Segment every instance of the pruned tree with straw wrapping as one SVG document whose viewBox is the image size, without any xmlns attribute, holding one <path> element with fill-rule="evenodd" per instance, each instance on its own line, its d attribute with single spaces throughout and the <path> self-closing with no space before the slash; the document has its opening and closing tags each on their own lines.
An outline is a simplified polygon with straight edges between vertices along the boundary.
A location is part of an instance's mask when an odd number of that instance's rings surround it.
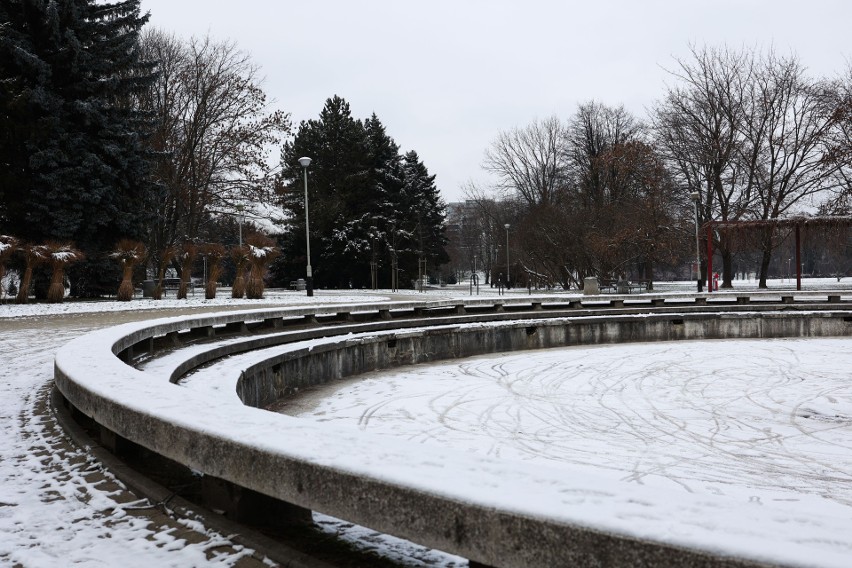
<svg viewBox="0 0 852 568">
<path fill-rule="evenodd" d="M 207 258 L 208 270 L 207 280 L 205 288 L 205 299 L 212 299 L 216 298 L 217 282 L 223 270 L 222 262 L 226 254 L 226 249 L 223 245 L 214 243 L 209 243 L 200 246 L 200 253 Z"/>
<path fill-rule="evenodd" d="M 274 241 L 262 235 L 257 234 L 250 236 L 247 240 L 247 245 L 249 250 L 248 259 L 250 266 L 250 271 L 249 278 L 246 289 L 246 297 L 250 299 L 262 299 L 265 287 L 264 282 L 264 277 L 266 269 L 270 262 L 279 255 L 279 250 L 274 246 Z"/>
<path fill-rule="evenodd" d="M 178 299 L 187 299 L 189 283 L 191 278 L 191 273 L 198 251 L 198 246 L 192 243 L 188 242 L 183 244 L 181 250 L 178 255 L 178 259 L 181 267 L 181 276 L 179 288 L 177 296 Z"/>
<path fill-rule="evenodd" d="M 153 299 L 157 300 L 161 300 L 163 296 L 165 274 L 169 264 L 176 257 L 176 249 L 172 246 L 167 246 L 161 253 L 159 257 L 157 279 L 157 283 L 154 289 L 153 295 Z"/>
<path fill-rule="evenodd" d="M 84 256 L 82 252 L 74 247 L 73 243 L 63 243 L 52 241 L 45 244 L 45 250 L 47 254 L 46 262 L 51 265 L 52 271 L 50 286 L 48 290 L 47 299 L 48 303 L 59 303 L 64 300 L 65 292 L 65 270 L 67 266 L 75 262 L 82 260 Z"/>
<path fill-rule="evenodd" d="M 232 298 L 239 299 L 243 298 L 246 293 L 246 282 L 245 275 L 246 269 L 249 264 L 249 248 L 246 244 L 242 246 L 235 246 L 231 248 L 230 252 L 232 260 L 235 266 L 235 277 L 232 288 Z"/>
<path fill-rule="evenodd" d="M 25 268 L 16 299 L 16 303 L 21 304 L 27 304 L 29 297 L 29 291 L 32 281 L 33 271 L 35 267 L 43 263 L 46 259 L 47 255 L 47 251 L 44 245 L 25 245 L 19 245 L 19 250 L 23 253 L 25 260 Z"/>
<path fill-rule="evenodd" d="M 118 301 L 129 301 L 132 299 L 134 292 L 132 281 L 133 270 L 136 264 L 143 261 L 146 255 L 146 247 L 140 242 L 127 239 L 121 239 L 109 257 L 116 259 L 122 264 L 123 274 L 117 297 Z"/>
</svg>

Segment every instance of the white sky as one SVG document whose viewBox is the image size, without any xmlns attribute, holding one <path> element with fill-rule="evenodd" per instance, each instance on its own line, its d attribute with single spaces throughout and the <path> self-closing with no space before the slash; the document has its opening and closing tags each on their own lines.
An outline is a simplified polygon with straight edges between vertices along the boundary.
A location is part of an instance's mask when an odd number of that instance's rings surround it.
<svg viewBox="0 0 852 568">
<path fill-rule="evenodd" d="M 568 119 L 579 103 L 594 99 L 613 105 L 622 104 L 639 116 L 662 94 L 675 56 L 688 56 L 688 44 L 771 47 L 782 53 L 795 52 L 814 75 L 836 75 L 844 69 L 852 56 L 847 27 L 852 18 L 852 3 L 845 0 L 681 0 L 515 1 L 501 0 L 431 1 L 271 0 L 142 0 L 143 11 L 151 11 L 151 24 L 182 37 L 209 34 L 217 39 L 233 39 L 262 69 L 268 94 L 276 99 L 278 108 L 290 113 L 295 123 L 317 117 L 326 99 L 336 94 L 349 101 L 355 118 L 367 118 L 374 111 L 404 151 L 415 149 L 436 179 L 446 201 L 460 200 L 465 182 L 487 183 L 488 177 L 481 169 L 482 154 L 499 132 L 553 115 Z"/>
</svg>

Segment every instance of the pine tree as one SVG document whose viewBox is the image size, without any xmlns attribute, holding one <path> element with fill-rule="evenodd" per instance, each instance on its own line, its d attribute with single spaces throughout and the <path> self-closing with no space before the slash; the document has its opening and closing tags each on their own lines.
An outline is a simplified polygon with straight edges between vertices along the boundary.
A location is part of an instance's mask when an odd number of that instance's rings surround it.
<svg viewBox="0 0 852 568">
<path fill-rule="evenodd" d="M 397 267 L 398 256 L 396 228 L 402 225 L 401 220 L 405 215 L 401 207 L 404 185 L 404 175 L 399 147 L 387 133 L 385 127 L 374 113 L 365 123 L 365 128 L 369 153 L 369 197 L 372 207 L 362 215 L 370 241 L 371 263 L 376 286 L 381 287 L 389 287 L 396 284 L 392 276 Z"/>
<path fill-rule="evenodd" d="M 303 277 L 306 257 L 303 172 L 298 160 L 302 155 L 312 158 L 308 184 L 313 274 L 315 287 L 342 287 L 366 285 L 369 280 L 369 239 L 359 221 L 364 211 L 371 207 L 367 192 L 368 185 L 369 157 L 363 122 L 352 118 L 349 105 L 343 98 L 336 96 L 327 100 L 318 120 L 302 122 L 292 143 L 285 144 L 282 154 L 283 171 L 279 187 L 283 206 L 290 216 L 290 228 L 281 244 L 287 261 L 276 264 L 275 273 Z"/>
<path fill-rule="evenodd" d="M 0 201 L 0 230 L 36 242 L 50 239 L 73 240 L 89 259 L 72 271 L 73 292 L 84 295 L 101 293 L 112 288 L 116 271 L 105 255 L 120 238 L 141 238 L 147 221 L 140 205 L 150 188 L 149 166 L 142 142 L 150 122 L 134 108 L 134 99 L 153 77 L 151 64 L 141 61 L 138 55 L 138 35 L 148 16 L 140 16 L 140 0 L 106 4 L 88 0 L 21 0 L 3 2 L 0 11 L 0 120 L 0 153 L 11 157 L 0 162 L 0 179 L 4 188 Z"/>
<path fill-rule="evenodd" d="M 445 249 L 446 242 L 444 220 L 446 213 L 446 207 L 435 184 L 435 176 L 430 174 L 416 152 L 412 150 L 405 154 L 403 162 L 405 205 L 408 209 L 407 223 L 409 243 L 404 265 L 414 274 L 419 274 L 416 262 L 425 261 L 427 270 L 436 268 L 450 259 Z"/>
<path fill-rule="evenodd" d="M 327 100 L 319 119 L 301 123 L 293 142 L 284 145 L 282 162 L 285 166 L 278 185 L 283 207 L 289 215 L 289 224 L 279 240 L 283 253 L 282 258 L 272 269 L 279 284 L 304 276 L 306 261 L 303 171 L 297 160 L 303 156 L 311 157 L 308 182 L 313 275 L 316 287 L 352 287 L 391 286 L 394 272 L 407 284 L 416 278 L 419 258 L 427 259 L 433 267 L 447 261 L 443 231 L 444 205 L 439 196 L 433 179 L 414 151 L 402 158 L 399 148 L 375 114 L 363 122 L 353 118 L 346 100 L 336 96 Z"/>
</svg>

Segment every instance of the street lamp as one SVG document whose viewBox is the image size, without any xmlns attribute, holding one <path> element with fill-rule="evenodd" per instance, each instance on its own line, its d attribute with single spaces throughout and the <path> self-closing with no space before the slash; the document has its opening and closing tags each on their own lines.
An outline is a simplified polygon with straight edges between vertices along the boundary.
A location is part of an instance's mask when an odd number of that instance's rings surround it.
<svg viewBox="0 0 852 568">
<path fill-rule="evenodd" d="M 242 228 L 244 220 L 245 215 L 244 210 L 244 206 L 240 204 L 236 206 L 238 213 L 238 217 L 237 215 L 239 226 L 239 247 L 242 248 L 243 241 L 242 236 Z"/>
<path fill-rule="evenodd" d="M 507 268 L 507 273 L 506 284 L 507 290 L 510 286 L 510 271 L 509 248 L 509 234 L 510 224 L 506 223 L 504 226 L 506 230 L 506 246 Z"/>
<path fill-rule="evenodd" d="M 306 284 L 307 296 L 313 296 L 313 289 L 312 272 L 310 252 L 309 215 L 308 191 L 307 178 L 307 169 L 310 165 L 312 160 L 308 157 L 303 157 L 298 160 L 304 171 L 304 196 L 306 231 L 306 247 L 307 255 L 306 278 Z"/>
<path fill-rule="evenodd" d="M 700 194 L 697 192 L 691 192 L 691 198 L 694 203 L 695 232 L 696 252 L 696 266 L 697 288 L 697 292 L 702 292 L 700 258 L 699 229 L 698 206 L 700 198 Z"/>
</svg>

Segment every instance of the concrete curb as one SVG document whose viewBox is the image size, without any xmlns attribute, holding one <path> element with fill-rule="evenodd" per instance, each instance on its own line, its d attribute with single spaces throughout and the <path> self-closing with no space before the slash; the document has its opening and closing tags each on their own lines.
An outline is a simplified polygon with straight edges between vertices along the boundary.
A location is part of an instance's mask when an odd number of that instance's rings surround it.
<svg viewBox="0 0 852 568">
<path fill-rule="evenodd" d="M 61 394 L 54 385 L 50 393 L 50 407 L 58 423 L 71 442 L 89 453 L 107 470 L 136 495 L 150 501 L 153 507 L 163 508 L 168 507 L 168 515 L 175 517 L 199 521 L 206 527 L 220 533 L 235 543 L 255 551 L 253 557 L 261 563 L 268 559 L 285 568 L 334 568 L 334 566 L 305 554 L 245 526 L 230 520 L 210 510 L 189 501 L 130 467 L 112 453 L 97 443 L 72 417 L 70 412 L 62 402 Z"/>
</svg>

